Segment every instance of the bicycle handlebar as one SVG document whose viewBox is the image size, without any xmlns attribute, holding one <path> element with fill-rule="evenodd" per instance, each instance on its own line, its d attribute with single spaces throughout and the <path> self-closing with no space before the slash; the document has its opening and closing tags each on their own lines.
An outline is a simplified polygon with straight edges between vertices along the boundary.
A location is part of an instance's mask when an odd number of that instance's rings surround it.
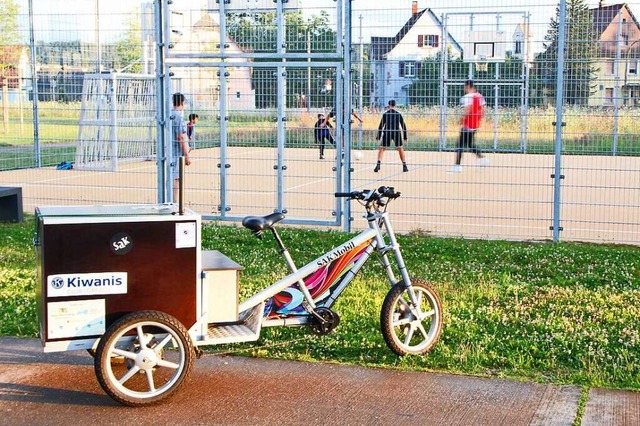
<svg viewBox="0 0 640 426">
<path fill-rule="evenodd" d="M 376 190 L 369 190 L 346 192 L 336 192 L 335 197 L 354 199 L 373 201 L 379 200 L 383 198 L 395 199 L 400 197 L 401 193 L 395 191 L 394 187 L 381 186 Z"/>
</svg>

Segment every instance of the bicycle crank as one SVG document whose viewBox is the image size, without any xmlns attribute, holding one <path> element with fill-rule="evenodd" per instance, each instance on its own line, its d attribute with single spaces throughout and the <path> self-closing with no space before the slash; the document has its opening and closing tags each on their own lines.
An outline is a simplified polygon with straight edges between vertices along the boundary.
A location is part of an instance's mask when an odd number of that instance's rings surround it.
<svg viewBox="0 0 640 426">
<path fill-rule="evenodd" d="M 317 335 L 325 335 L 329 333 L 338 326 L 340 319 L 338 314 L 328 308 L 322 307 L 317 307 L 310 317 L 309 324 L 308 324 L 312 332 Z"/>
</svg>

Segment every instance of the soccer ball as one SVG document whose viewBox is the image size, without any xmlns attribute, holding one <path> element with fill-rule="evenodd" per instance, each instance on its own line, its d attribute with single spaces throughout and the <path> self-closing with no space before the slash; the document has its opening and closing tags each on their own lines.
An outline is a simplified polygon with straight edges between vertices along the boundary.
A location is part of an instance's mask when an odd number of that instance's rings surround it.
<svg viewBox="0 0 640 426">
<path fill-rule="evenodd" d="M 360 160 L 364 157 L 363 156 L 362 152 L 358 151 L 355 151 L 353 154 L 353 158 L 356 160 Z"/>
</svg>

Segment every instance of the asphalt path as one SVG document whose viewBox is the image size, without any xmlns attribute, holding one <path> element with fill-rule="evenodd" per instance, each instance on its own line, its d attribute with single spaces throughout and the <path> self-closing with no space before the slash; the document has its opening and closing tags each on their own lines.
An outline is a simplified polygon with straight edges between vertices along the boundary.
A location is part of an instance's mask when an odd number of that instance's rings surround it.
<svg viewBox="0 0 640 426">
<path fill-rule="evenodd" d="M 188 381 L 175 395 L 159 404 L 140 408 L 122 407 L 103 392 L 95 377 L 92 358 L 84 351 L 43 354 L 38 340 L 0 337 L 0 425 L 65 425 L 70 424 L 109 425 L 160 425 L 169 424 L 192 425 L 508 425 L 572 425 L 575 419 L 581 392 L 579 387 L 529 383 L 501 379 L 418 372 L 408 372 L 318 363 L 295 362 L 230 356 L 206 355 L 196 361 L 193 373 Z M 583 421 L 585 425 L 640 425 L 640 393 L 621 391 L 595 390 L 589 398 Z"/>
</svg>

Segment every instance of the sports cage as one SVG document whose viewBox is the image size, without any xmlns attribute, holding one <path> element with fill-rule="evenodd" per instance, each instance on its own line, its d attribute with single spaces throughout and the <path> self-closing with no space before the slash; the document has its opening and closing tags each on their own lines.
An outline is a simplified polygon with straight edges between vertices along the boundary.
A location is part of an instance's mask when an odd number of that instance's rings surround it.
<svg viewBox="0 0 640 426">
<path fill-rule="evenodd" d="M 0 136 L 0 180 L 3 186 L 21 186 L 26 212 L 38 205 L 147 203 L 172 201 L 174 196 L 166 168 L 172 162 L 170 144 L 171 94 L 180 91 L 187 97 L 183 118 L 198 114 L 185 181 L 187 206 L 211 220 L 236 221 L 246 215 L 283 211 L 290 223 L 352 230 L 365 224 L 347 204 L 332 197 L 334 192 L 391 185 L 404 194 L 393 207 L 395 230 L 433 235 L 522 240 L 574 240 L 640 244 L 640 125 L 640 30 L 638 1 L 539 0 L 472 2 L 463 7 L 445 1 L 275 0 L 135 1 L 125 10 L 100 1 L 86 2 L 82 9 L 66 11 L 61 0 L 24 4 L 15 18 L 18 29 L 11 47 L 3 46 L 5 57 L 14 58 L 2 77 L 2 132 Z M 471 79 L 486 102 L 483 122 L 474 139 L 490 164 L 482 165 L 471 152 L 463 152 L 461 173 L 450 173 L 458 143 L 464 81 Z M 379 143 L 376 138 L 381 115 L 390 99 L 395 99 L 409 131 L 405 147 L 409 172 L 404 172 L 393 146 L 385 152 L 380 172 L 374 173 Z M 320 160 L 315 122 L 334 111 L 325 157 Z M 55 170 L 62 161 L 74 162 L 72 170 Z"/>
</svg>

